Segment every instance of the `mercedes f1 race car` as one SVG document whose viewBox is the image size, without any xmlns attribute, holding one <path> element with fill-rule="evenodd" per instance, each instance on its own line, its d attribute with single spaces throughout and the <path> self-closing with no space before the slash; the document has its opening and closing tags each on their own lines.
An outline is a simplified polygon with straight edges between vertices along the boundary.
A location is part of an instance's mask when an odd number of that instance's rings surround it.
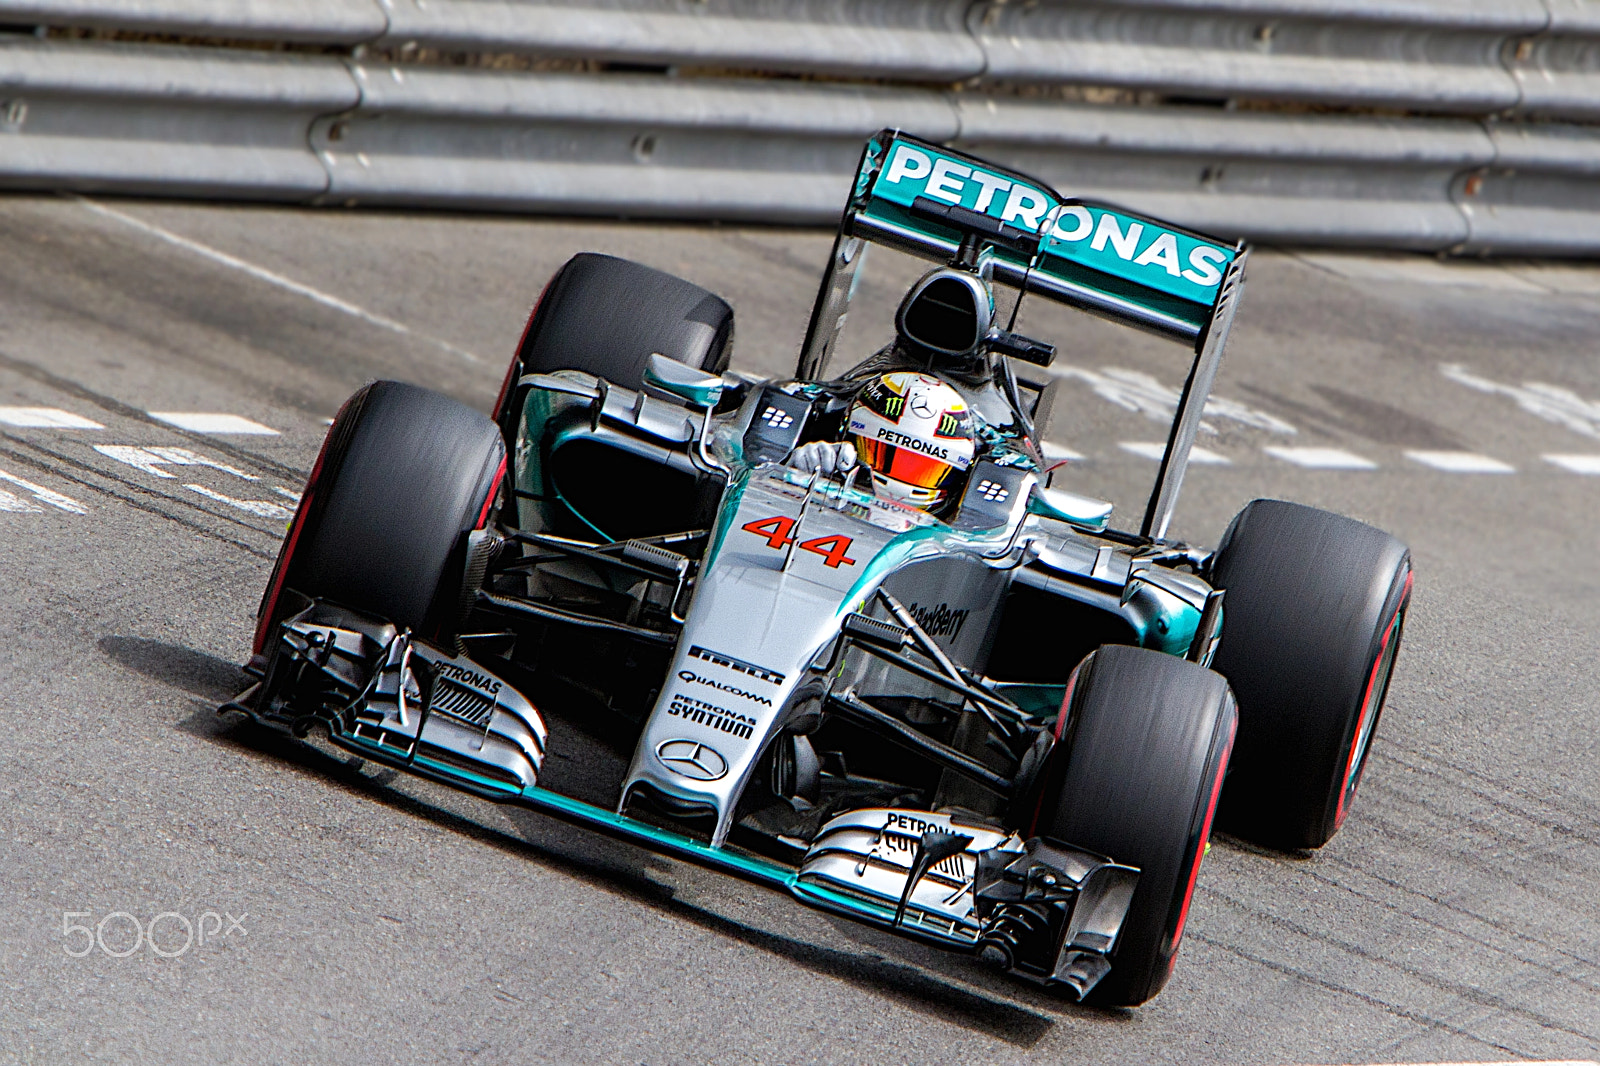
<svg viewBox="0 0 1600 1066">
<path fill-rule="evenodd" d="M 720 297 L 636 262 L 586 253 L 569 260 L 538 297 L 491 416 L 419 387 L 381 380 L 356 392 L 334 419 L 260 604 L 250 687 L 224 709 L 495 801 L 520 804 L 644 847 L 789 892 L 802 903 L 960 952 L 1093 1004 L 1135 1006 L 1159 992 L 1173 967 L 1213 819 L 1231 835 L 1278 849 L 1318 848 L 1338 830 L 1358 789 L 1395 660 L 1413 581 L 1406 545 L 1358 521 L 1278 500 L 1251 502 L 1209 550 L 1167 537 L 1195 432 L 1241 297 L 1247 249 L 1107 205 L 1066 197 L 1028 176 L 889 130 L 866 144 L 792 379 L 759 382 L 728 372 L 734 313 Z M 1050 486 L 1040 448 L 1054 347 L 996 319 L 996 283 L 1176 340 L 1195 355 L 1139 530 L 1114 528 L 1110 505 Z M 894 341 L 854 369 L 828 376 L 857 273 L 874 242 L 936 262 L 899 305 Z"/>
</svg>

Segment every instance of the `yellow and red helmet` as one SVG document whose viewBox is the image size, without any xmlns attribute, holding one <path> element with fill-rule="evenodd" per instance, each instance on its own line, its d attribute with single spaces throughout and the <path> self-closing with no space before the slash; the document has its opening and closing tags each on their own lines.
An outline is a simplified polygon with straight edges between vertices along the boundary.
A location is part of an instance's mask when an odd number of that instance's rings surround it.
<svg viewBox="0 0 1600 1066">
<path fill-rule="evenodd" d="M 849 410 L 848 431 L 862 463 L 870 468 L 876 492 L 923 509 L 935 509 L 959 492 L 976 453 L 971 416 L 964 399 L 951 385 L 929 374 L 913 371 L 897 371 L 883 374 L 863 388 Z"/>
</svg>

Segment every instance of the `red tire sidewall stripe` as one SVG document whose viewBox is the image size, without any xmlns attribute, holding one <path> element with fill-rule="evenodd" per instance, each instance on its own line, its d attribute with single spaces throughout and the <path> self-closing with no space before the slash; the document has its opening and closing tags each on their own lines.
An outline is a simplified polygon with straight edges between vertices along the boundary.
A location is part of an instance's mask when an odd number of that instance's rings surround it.
<svg viewBox="0 0 1600 1066">
<path fill-rule="evenodd" d="M 559 275 L 559 271 L 546 282 L 531 309 L 504 378 L 493 409 L 493 418 L 498 425 L 504 415 L 504 406 L 514 386 L 524 347 L 538 317 L 539 312 L 552 284 Z"/>
<path fill-rule="evenodd" d="M 1068 720 L 1071 701 L 1083 664 L 1080 663 L 1069 676 L 1060 710 L 1053 731 L 1055 740 L 1059 745 L 1065 724 Z M 1044 797 L 1048 789 L 1041 787 L 1028 828 L 1027 835 L 1031 840 L 1035 835 Z"/>
<path fill-rule="evenodd" d="M 509 364 L 493 408 L 493 417 L 497 425 L 503 416 L 503 409 L 514 382 L 521 362 L 519 357 L 514 355 Z"/>
<path fill-rule="evenodd" d="M 1347 803 L 1351 794 L 1350 775 L 1368 719 L 1378 711 L 1373 703 L 1374 687 L 1387 650 L 1409 598 L 1412 586 L 1413 572 L 1408 571 L 1400 599 L 1380 641 L 1362 697 L 1361 712 L 1356 725 L 1342 773 L 1339 779 L 1339 796 L 1334 819 L 1335 830 L 1340 827 L 1347 814 Z"/>
<path fill-rule="evenodd" d="M 260 655 L 265 644 L 278 599 L 285 584 L 297 543 L 305 526 L 315 492 L 320 480 L 331 441 L 334 435 L 334 427 L 330 426 L 292 520 L 288 539 L 276 563 L 268 593 L 263 603 L 252 645 L 252 656 Z"/>
<path fill-rule="evenodd" d="M 1171 939 L 1170 958 L 1175 959 L 1185 926 L 1212 825 L 1238 729 L 1238 717 L 1235 713 L 1221 756 L 1217 764 L 1196 847 L 1194 860 L 1190 869 L 1182 903 Z"/>
<path fill-rule="evenodd" d="M 507 457 L 502 456 L 495 473 L 491 479 L 488 490 L 481 510 L 472 529 L 479 530 L 485 528 L 492 506 L 497 497 L 499 488 L 507 469 Z"/>
</svg>

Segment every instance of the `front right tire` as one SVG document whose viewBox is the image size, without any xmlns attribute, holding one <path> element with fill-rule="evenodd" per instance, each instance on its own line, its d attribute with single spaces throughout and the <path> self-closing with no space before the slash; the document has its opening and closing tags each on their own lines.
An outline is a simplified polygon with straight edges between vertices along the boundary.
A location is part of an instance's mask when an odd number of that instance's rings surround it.
<svg viewBox="0 0 1600 1066">
<path fill-rule="evenodd" d="M 436 392 L 401 382 L 377 381 L 356 392 L 340 410 L 328 432 L 323 451 L 282 549 L 263 601 L 256 652 L 264 656 L 274 625 L 303 599 L 320 598 L 369 614 L 433 639 L 447 634 L 459 608 L 466 534 L 487 522 L 506 466 L 506 449 L 496 425 L 481 413 Z"/>
<path fill-rule="evenodd" d="M 1236 517 L 1224 537 L 1212 569 L 1213 585 L 1224 589 L 1222 636 L 1212 667 L 1227 677 L 1239 701 L 1240 727 L 1237 751 L 1218 815 L 1219 828 L 1247 840 L 1277 849 L 1312 849 L 1324 845 L 1342 825 L 1362 779 L 1394 667 L 1411 594 L 1412 572 L 1408 547 L 1389 534 L 1349 518 L 1285 501 L 1254 500 Z"/>
</svg>

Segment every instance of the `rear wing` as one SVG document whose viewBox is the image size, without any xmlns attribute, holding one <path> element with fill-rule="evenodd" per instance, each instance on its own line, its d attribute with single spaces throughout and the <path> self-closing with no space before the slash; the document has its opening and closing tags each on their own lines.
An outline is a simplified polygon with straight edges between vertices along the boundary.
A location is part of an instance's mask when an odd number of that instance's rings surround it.
<svg viewBox="0 0 1600 1066">
<path fill-rule="evenodd" d="M 821 378 L 843 325 L 866 244 L 881 243 L 924 258 L 947 263 L 957 260 L 965 244 L 982 243 L 996 281 L 1189 345 L 1195 354 L 1141 534 L 1158 540 L 1165 535 L 1199 421 L 1238 302 L 1248 250 L 1119 207 L 1068 197 L 1029 176 L 887 129 L 868 140 L 819 293 L 797 369 L 800 379 Z"/>
</svg>

